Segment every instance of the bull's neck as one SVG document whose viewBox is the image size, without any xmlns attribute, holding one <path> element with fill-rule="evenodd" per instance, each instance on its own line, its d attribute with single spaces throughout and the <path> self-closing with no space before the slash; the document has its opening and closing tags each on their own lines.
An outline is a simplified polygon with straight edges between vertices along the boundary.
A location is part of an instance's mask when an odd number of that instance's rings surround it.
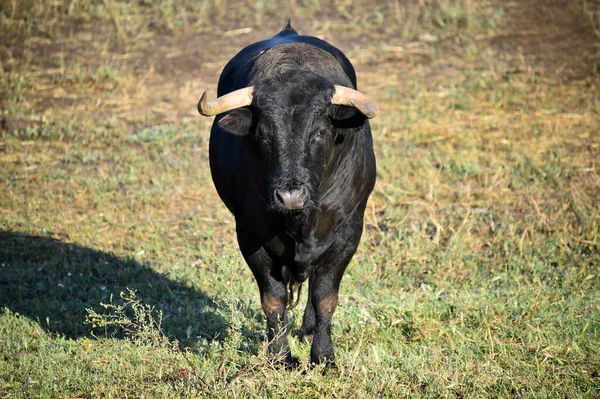
<svg viewBox="0 0 600 399">
<path fill-rule="evenodd" d="M 309 232 L 313 230 L 316 223 L 318 211 L 315 207 L 306 212 L 295 214 L 282 215 L 282 226 L 285 231 L 285 233 L 297 239 L 301 240 L 309 234 Z"/>
</svg>

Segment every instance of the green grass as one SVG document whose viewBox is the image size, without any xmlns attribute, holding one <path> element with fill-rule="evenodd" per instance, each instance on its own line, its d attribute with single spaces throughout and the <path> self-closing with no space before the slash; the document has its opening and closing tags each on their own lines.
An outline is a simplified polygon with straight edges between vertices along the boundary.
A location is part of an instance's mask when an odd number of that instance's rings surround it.
<svg viewBox="0 0 600 399">
<path fill-rule="evenodd" d="M 600 110 L 597 54 L 587 46 L 597 27 L 596 2 L 586 1 L 567 9 L 558 2 L 511 4 L 457 0 L 399 2 L 341 1 L 256 2 L 244 1 L 87 1 L 0 2 L 0 316 L 0 396 L 13 398 L 180 397 L 596 397 L 600 395 Z M 361 90 L 377 101 L 382 112 L 372 123 L 378 160 L 378 181 L 367 209 L 364 238 L 343 280 L 332 332 L 340 374 L 329 373 L 308 364 L 310 347 L 292 338 L 292 352 L 302 360 L 297 371 L 281 371 L 266 354 L 263 332 L 265 324 L 255 283 L 235 244 L 234 223 L 213 188 L 208 167 L 208 132 L 211 121 L 196 115 L 196 101 L 205 88 L 214 93 L 220 68 L 244 45 L 269 36 L 282 27 L 289 13 L 300 33 L 320 35 L 343 49 L 356 66 Z M 558 49 L 536 47 L 540 37 L 531 28 L 551 24 L 560 34 L 565 20 L 581 27 L 581 41 L 569 31 L 558 36 L 581 48 L 582 59 L 556 59 Z M 292 332 L 300 327 L 303 303 L 291 312 Z M 531 41 L 512 46 L 514 38 L 531 37 Z"/>
</svg>

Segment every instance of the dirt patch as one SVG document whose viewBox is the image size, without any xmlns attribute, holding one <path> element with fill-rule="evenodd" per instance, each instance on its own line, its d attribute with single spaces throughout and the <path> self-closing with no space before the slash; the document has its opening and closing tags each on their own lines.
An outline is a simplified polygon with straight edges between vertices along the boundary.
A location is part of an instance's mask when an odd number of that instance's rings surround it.
<svg viewBox="0 0 600 399">
<path fill-rule="evenodd" d="M 60 23 L 53 20 L 43 21 L 24 37 L 14 34 L 8 36 L 0 51 L 3 71 L 29 79 L 19 94 L 21 110 L 31 109 L 37 112 L 51 112 L 58 118 L 75 114 L 82 119 L 117 115 L 132 122 L 150 119 L 147 113 L 154 112 L 156 122 L 178 121 L 185 117 L 196 117 L 196 103 L 202 91 L 207 90 L 214 95 L 221 70 L 232 57 L 245 46 L 273 35 L 285 24 L 272 18 L 257 26 L 242 20 L 221 22 L 206 28 L 199 25 L 177 35 L 152 28 L 123 43 L 110 20 L 92 19 L 88 21 L 61 16 Z M 323 8 L 318 19 L 296 16 L 291 23 L 300 33 L 322 37 L 338 47 L 350 57 L 359 73 L 359 82 L 366 81 L 387 88 L 392 81 L 400 88 L 411 81 L 411 76 L 425 77 L 434 85 L 445 78 L 463 73 L 468 69 L 488 68 L 490 63 L 486 56 L 476 56 L 464 61 L 465 40 L 475 42 L 480 49 L 493 49 L 500 72 L 518 73 L 527 72 L 567 81 L 595 76 L 600 62 L 600 43 L 594 31 L 586 21 L 580 3 L 566 0 L 525 0 L 517 2 L 492 2 L 492 8 L 503 10 L 502 23 L 478 36 L 472 32 L 462 36 L 451 33 L 434 36 L 428 33 L 404 38 L 397 28 L 390 29 L 389 18 L 405 23 L 410 15 L 416 24 L 420 21 L 417 7 L 402 9 L 373 2 L 343 10 L 328 6 Z M 376 19 L 383 9 L 390 16 L 382 16 L 384 24 Z M 8 107 L 8 99 L 0 99 L 0 108 Z M 191 26 L 198 21 L 188 18 L 187 23 Z M 436 40 L 420 40 L 424 36 Z"/>
<path fill-rule="evenodd" d="M 542 1 L 536 0 L 524 0 L 516 2 L 501 2 L 505 15 L 504 31 L 491 38 L 491 45 L 505 56 L 518 72 L 532 70 L 547 76 L 565 80 L 582 79 L 595 73 L 600 63 L 600 39 L 586 20 L 580 2 L 565 0 Z"/>
<path fill-rule="evenodd" d="M 8 134 L 17 132 L 24 131 L 31 128 L 37 127 L 41 124 L 38 122 L 23 118 L 19 118 L 3 117 L 0 120 L 0 134 L 5 132 L 10 133 Z"/>
</svg>

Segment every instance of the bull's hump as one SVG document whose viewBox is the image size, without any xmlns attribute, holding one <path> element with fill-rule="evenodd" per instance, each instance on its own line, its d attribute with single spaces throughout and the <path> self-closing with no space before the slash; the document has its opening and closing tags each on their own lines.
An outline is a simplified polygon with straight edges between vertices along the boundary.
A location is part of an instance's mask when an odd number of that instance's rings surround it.
<svg viewBox="0 0 600 399">
<path fill-rule="evenodd" d="M 237 89 L 248 86 L 255 63 L 271 50 L 282 45 L 301 44 L 311 46 L 329 54 L 336 60 L 337 64 L 343 71 L 346 77 L 348 77 L 353 87 L 356 88 L 356 75 L 353 67 L 348 59 L 340 50 L 328 43 L 316 37 L 300 35 L 294 30 L 283 29 L 281 32 L 269 39 L 252 44 L 246 47 L 233 57 L 225 67 L 223 71 L 219 82 L 218 95 L 221 96 Z"/>
<path fill-rule="evenodd" d="M 292 43 L 280 44 L 269 49 L 263 53 L 257 58 L 252 71 L 252 80 L 257 81 L 262 79 L 280 75 L 291 69 L 309 70 L 323 76 L 334 74 L 338 76 L 345 76 L 345 72 L 337 60 L 328 52 L 312 45 L 300 42 Z"/>
</svg>

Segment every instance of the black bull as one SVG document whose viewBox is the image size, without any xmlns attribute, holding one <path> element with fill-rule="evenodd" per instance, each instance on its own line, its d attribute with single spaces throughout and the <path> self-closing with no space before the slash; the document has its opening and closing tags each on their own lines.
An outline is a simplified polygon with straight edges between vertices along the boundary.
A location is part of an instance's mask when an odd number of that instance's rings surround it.
<svg viewBox="0 0 600 399">
<path fill-rule="evenodd" d="M 281 354 L 289 365 L 293 363 L 288 341 L 289 329 L 287 309 L 292 299 L 292 287 L 309 279 L 309 296 L 299 336 L 301 340 L 312 338 L 311 362 L 335 364 L 331 335 L 331 321 L 338 302 L 339 285 L 345 270 L 356 250 L 363 230 L 363 219 L 367 200 L 374 186 L 376 168 L 369 122 L 377 113 L 376 105 L 356 89 L 356 77 L 352 65 L 340 50 L 317 38 L 299 35 L 288 25 L 282 32 L 270 39 L 253 44 L 243 49 L 225 66 L 218 83 L 218 99 L 208 103 L 205 92 L 198 105 L 200 113 L 207 116 L 217 115 L 212 127 L 210 139 L 210 166 L 215 186 L 222 200 L 235 217 L 239 247 L 259 286 L 262 307 L 267 317 L 267 338 L 270 353 Z"/>
</svg>

